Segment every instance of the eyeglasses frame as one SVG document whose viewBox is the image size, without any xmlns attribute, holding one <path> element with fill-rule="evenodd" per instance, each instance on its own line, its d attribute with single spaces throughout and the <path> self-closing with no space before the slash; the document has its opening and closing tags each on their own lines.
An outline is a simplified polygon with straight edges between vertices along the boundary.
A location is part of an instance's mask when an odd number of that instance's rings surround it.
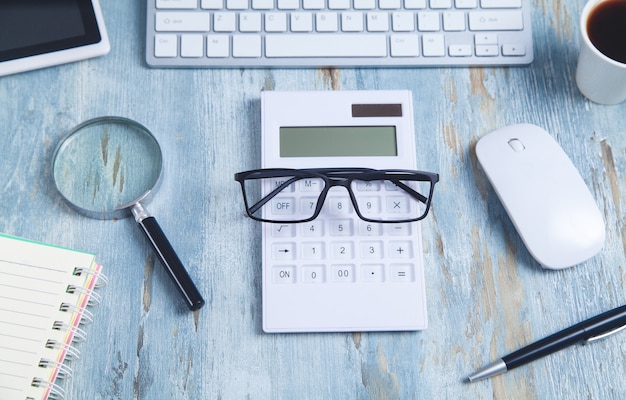
<svg viewBox="0 0 626 400">
<path fill-rule="evenodd" d="M 269 223 L 299 223 L 310 222 L 318 217 L 325 202 L 328 191 L 333 187 L 341 186 L 346 188 L 355 211 L 359 218 L 367 222 L 380 223 L 407 223 L 421 220 L 426 217 L 430 209 L 435 185 L 439 180 L 439 174 L 425 171 L 396 169 L 382 170 L 367 168 L 325 168 L 303 169 L 279 168 L 270 168 L 266 169 L 258 169 L 235 173 L 235 180 L 239 182 L 242 190 L 247 216 L 254 220 Z M 426 206 L 424 211 L 419 217 L 401 220 L 387 221 L 377 220 L 365 217 L 361 212 L 351 186 L 354 180 L 372 181 L 377 180 L 389 180 Z M 318 178 L 324 181 L 325 185 L 319 195 L 315 209 L 311 217 L 297 220 L 270 220 L 252 215 L 259 209 L 290 185 L 303 178 Z M 251 179 L 267 179 L 292 176 L 292 178 L 287 180 L 263 197 L 255 205 L 249 206 L 244 181 Z M 402 179 L 424 182 L 430 182 L 430 189 L 427 197 L 419 193 L 398 180 L 388 178 L 394 174 L 402 174 L 419 179 Z M 381 178 L 375 179 L 364 179 L 372 176 Z M 261 176 L 250 178 L 256 174 L 261 174 Z"/>
</svg>

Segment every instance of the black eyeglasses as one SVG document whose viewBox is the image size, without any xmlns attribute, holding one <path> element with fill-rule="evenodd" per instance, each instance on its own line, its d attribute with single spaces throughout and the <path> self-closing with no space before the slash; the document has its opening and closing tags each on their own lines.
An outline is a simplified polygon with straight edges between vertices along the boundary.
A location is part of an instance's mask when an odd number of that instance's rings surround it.
<svg viewBox="0 0 626 400">
<path fill-rule="evenodd" d="M 328 195 L 330 200 L 327 210 L 330 214 L 348 212 L 353 208 L 358 216 L 364 221 L 382 223 L 401 223 L 421 220 L 428 214 L 435 184 L 439 181 L 439 175 L 435 173 L 407 170 L 379 170 L 363 168 L 334 168 L 330 169 L 258 169 L 235 174 L 235 180 L 241 184 L 247 215 L 257 221 L 276 223 L 295 223 L 311 221 L 319 216 Z M 328 192 L 335 186 L 346 187 L 350 201 L 345 200 L 345 194 L 338 191 Z"/>
</svg>

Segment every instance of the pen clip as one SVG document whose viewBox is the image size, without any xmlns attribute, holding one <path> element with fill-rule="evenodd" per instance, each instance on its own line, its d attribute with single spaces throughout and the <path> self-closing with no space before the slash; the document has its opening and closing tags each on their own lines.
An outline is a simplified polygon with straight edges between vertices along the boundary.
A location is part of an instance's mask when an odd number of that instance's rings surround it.
<svg viewBox="0 0 626 400">
<path fill-rule="evenodd" d="M 596 336 L 593 336 L 587 339 L 582 343 L 585 345 L 590 344 L 592 343 L 606 338 L 621 331 L 622 330 L 626 329 L 626 325 L 624 325 L 618 327 L 614 329 Z"/>
</svg>

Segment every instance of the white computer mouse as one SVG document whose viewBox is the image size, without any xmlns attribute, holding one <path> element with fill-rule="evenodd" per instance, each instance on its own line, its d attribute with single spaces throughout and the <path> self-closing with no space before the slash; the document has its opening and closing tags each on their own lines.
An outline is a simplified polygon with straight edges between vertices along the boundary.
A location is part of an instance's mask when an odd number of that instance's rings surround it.
<svg viewBox="0 0 626 400">
<path fill-rule="evenodd" d="M 476 145 L 476 153 L 480 164 L 530 253 L 544 268 L 561 269 L 576 265 L 596 255 L 601 249 L 605 240 L 605 226 L 603 218 L 592 195 L 576 168 L 557 142 L 542 128 L 528 123 L 503 127 L 482 137 Z"/>
</svg>

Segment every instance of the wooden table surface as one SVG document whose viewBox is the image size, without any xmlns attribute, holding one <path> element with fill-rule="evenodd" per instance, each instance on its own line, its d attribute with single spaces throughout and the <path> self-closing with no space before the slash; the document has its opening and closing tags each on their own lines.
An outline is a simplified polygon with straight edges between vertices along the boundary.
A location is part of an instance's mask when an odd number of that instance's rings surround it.
<svg viewBox="0 0 626 400">
<path fill-rule="evenodd" d="M 509 68 L 341 69 L 256 69 L 182 70 L 150 69 L 144 64 L 146 2 L 104 1 L 102 5 L 113 51 L 102 58 L 0 78 L 0 179 L 0 232 L 97 253 L 109 279 L 87 341 L 80 345 L 81 359 L 73 363 L 74 377 L 63 383 L 70 399 L 602 399 L 626 398 L 626 337 L 623 333 L 592 345 L 571 347 L 495 378 L 468 385 L 463 378 L 487 362 L 593 315 L 626 303 L 625 229 L 626 185 L 626 105 L 604 106 L 589 102 L 579 93 L 573 80 L 578 52 L 578 17 L 585 0 L 535 1 L 531 4 L 536 56 L 532 66 Z M 441 174 L 431 212 L 422 225 L 429 318 L 429 329 L 419 332 L 385 333 L 264 334 L 261 328 L 261 225 L 244 217 L 240 190 L 232 175 L 236 172 L 260 167 L 260 91 L 265 90 L 346 90 L 350 89 L 409 89 L 413 91 L 418 168 Z M 585 263 L 563 271 L 546 271 L 529 255 L 479 165 L 474 150 L 477 139 L 497 128 L 521 121 L 542 126 L 553 135 L 573 161 L 594 196 L 606 220 L 607 238 L 602 253 Z M 104 221 L 82 217 L 67 206 L 53 188 L 50 161 L 58 140 L 81 121 L 106 114 L 135 119 L 152 130 L 164 150 L 164 181 L 150 206 L 208 302 L 199 312 L 189 313 L 132 219 Z"/>
</svg>

